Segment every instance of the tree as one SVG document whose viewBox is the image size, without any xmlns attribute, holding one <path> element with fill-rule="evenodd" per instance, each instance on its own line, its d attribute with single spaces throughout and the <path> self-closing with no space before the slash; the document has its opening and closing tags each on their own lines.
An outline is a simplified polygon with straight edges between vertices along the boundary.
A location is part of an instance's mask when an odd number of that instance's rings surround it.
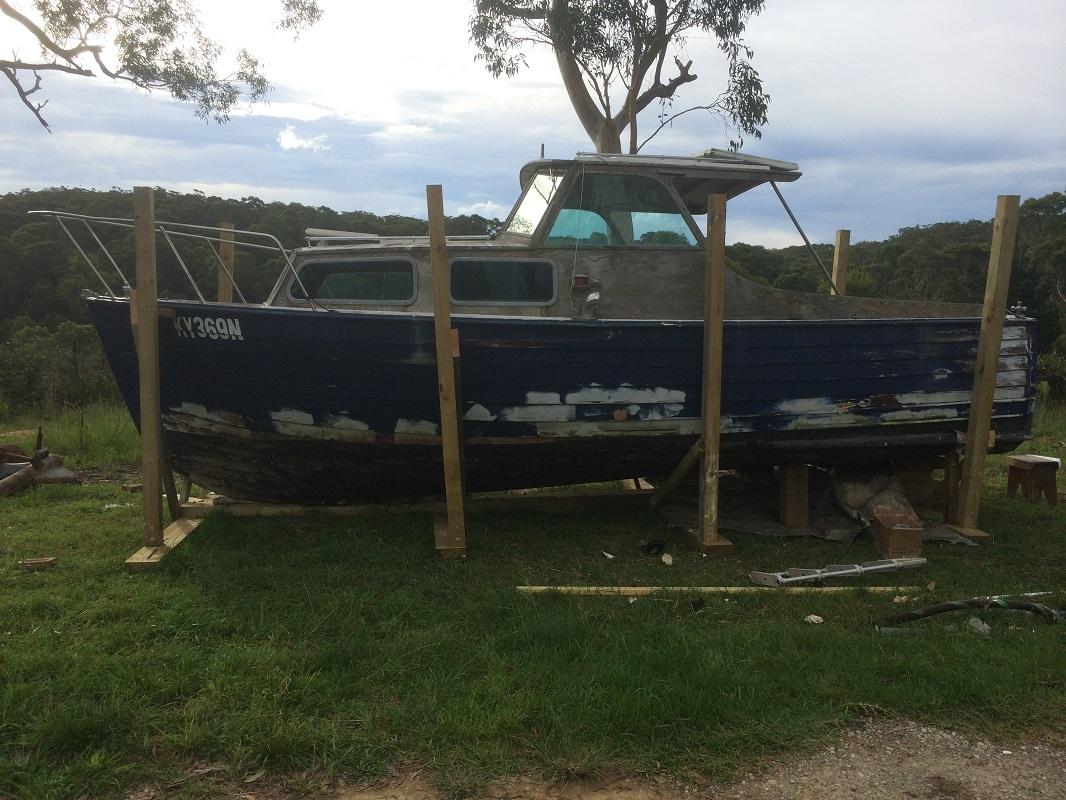
<svg viewBox="0 0 1066 800">
<path fill-rule="evenodd" d="M 20 99 L 46 129 L 51 130 L 42 113 L 48 100 L 38 102 L 35 96 L 42 89 L 42 75 L 53 71 L 83 77 L 103 76 L 128 82 L 145 89 L 163 89 L 179 100 L 194 103 L 197 116 L 225 123 L 232 105 L 244 95 L 254 102 L 262 98 L 269 87 L 258 60 L 244 48 L 239 51 L 233 73 L 219 74 L 220 46 L 203 33 L 195 6 L 188 0 L 33 0 L 33 13 L 24 13 L 7 0 L 0 0 L 0 12 L 39 44 L 39 58 L 0 58 L 0 72 L 8 79 Z M 316 0 L 281 0 L 280 28 L 296 32 L 317 22 L 322 13 Z"/>
<path fill-rule="evenodd" d="M 527 63 L 522 48 L 528 44 L 547 45 L 553 48 L 562 79 L 580 122 L 599 152 L 621 152 L 621 133 L 629 127 L 628 151 L 633 154 L 676 118 L 693 110 L 707 111 L 729 122 L 738 134 L 729 146 L 739 148 L 745 134 L 759 139 L 770 99 L 751 61 L 754 52 L 741 40 L 749 18 L 763 10 L 764 0 L 475 0 L 469 30 L 479 58 L 494 77 L 513 76 Z M 680 87 L 697 80 L 691 60 L 683 61 L 680 55 L 688 34 L 694 30 L 712 33 L 729 64 L 727 85 L 713 101 L 674 112 L 673 103 Z M 660 106 L 657 129 L 638 144 L 637 115 L 655 102 Z M 669 56 L 678 73 L 671 78 L 665 74 Z M 622 101 L 615 102 L 621 86 Z"/>
</svg>

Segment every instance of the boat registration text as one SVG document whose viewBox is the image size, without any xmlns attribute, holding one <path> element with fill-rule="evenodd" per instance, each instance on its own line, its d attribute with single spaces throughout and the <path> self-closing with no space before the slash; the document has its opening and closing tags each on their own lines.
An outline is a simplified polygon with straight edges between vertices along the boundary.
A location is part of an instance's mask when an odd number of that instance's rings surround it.
<svg viewBox="0 0 1066 800">
<path fill-rule="evenodd" d="M 204 338 L 230 340 L 243 340 L 239 319 L 219 317 L 176 316 L 173 321 L 175 332 L 180 338 Z"/>
</svg>

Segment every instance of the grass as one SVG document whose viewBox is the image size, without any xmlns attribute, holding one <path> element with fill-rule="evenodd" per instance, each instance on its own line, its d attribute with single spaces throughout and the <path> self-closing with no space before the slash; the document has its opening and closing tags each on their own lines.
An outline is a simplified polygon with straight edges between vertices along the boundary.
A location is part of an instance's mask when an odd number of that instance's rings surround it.
<svg viewBox="0 0 1066 800">
<path fill-rule="evenodd" d="M 0 444 L 17 444 L 27 452 L 32 452 L 38 426 L 43 427 L 45 447 L 62 456 L 66 465 L 73 468 L 104 467 L 136 464 L 139 460 L 139 443 L 137 431 L 125 407 L 114 403 L 98 402 L 81 409 L 67 409 L 45 421 L 31 415 L 0 420 Z"/>
<path fill-rule="evenodd" d="M 883 594 L 709 597 L 697 612 L 686 597 L 660 600 L 517 595 L 515 584 L 745 584 L 747 571 L 877 558 L 868 538 L 847 547 L 817 540 L 794 541 L 736 535 L 737 554 L 724 559 L 700 558 L 680 537 L 665 534 L 674 565 L 641 555 L 638 540 L 663 534 L 661 518 L 650 512 L 472 514 L 469 560 L 443 563 L 434 554 L 429 516 L 310 521 L 211 518 L 153 575 L 127 576 L 120 562 L 141 543 L 137 500 L 111 484 L 45 487 L 0 501 L 0 791 L 23 799 L 115 795 L 141 783 L 177 781 L 194 761 L 221 762 L 238 775 L 264 768 L 271 773 L 378 776 L 397 763 L 427 766 L 440 786 L 453 795 L 470 795 L 495 777 L 524 771 L 561 779 L 607 771 L 666 772 L 683 778 L 725 777 L 779 751 L 814 747 L 861 714 L 886 713 L 1007 738 L 1039 733 L 1066 739 L 1066 627 L 1003 612 L 981 614 L 994 630 L 986 639 L 965 630 L 966 614 L 915 622 L 913 636 L 879 636 L 872 625 L 901 607 Z M 928 544 L 929 567 L 896 580 L 935 585 L 915 602 L 1051 588 L 1060 607 L 1066 599 L 1066 509 L 1004 498 L 1001 459 L 993 459 L 980 522 L 997 540 L 983 549 Z M 1066 420 L 1048 416 L 1028 448 L 1062 455 Z M 17 558 L 58 555 L 58 567 L 38 574 L 15 571 Z M 181 782 L 171 797 L 211 796 L 210 775 Z M 826 618 L 821 626 L 801 622 L 811 612 Z"/>
</svg>

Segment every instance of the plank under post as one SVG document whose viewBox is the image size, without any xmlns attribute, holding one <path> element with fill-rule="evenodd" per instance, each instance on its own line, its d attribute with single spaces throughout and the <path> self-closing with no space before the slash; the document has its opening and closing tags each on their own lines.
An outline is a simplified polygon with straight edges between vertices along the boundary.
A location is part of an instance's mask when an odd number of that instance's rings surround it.
<svg viewBox="0 0 1066 800">
<path fill-rule="evenodd" d="M 701 429 L 702 455 L 699 480 L 699 519 L 695 544 L 700 551 L 706 554 L 726 555 L 733 551 L 733 543 L 721 536 L 718 528 L 722 378 L 725 269 L 726 194 L 715 194 L 708 197 L 707 266 L 705 279 L 703 365 Z"/>
<path fill-rule="evenodd" d="M 805 528 L 810 526 L 809 501 L 809 466 L 805 464 L 786 464 L 779 467 L 779 514 L 780 522 L 783 527 L 791 529 Z"/>
<path fill-rule="evenodd" d="M 429 184 L 426 188 L 429 224 L 429 237 L 434 309 L 434 332 L 441 422 L 440 426 L 445 487 L 446 517 L 440 516 L 434 522 L 436 549 L 443 558 L 464 557 L 466 550 L 465 503 L 461 459 L 460 422 L 457 403 L 456 368 L 455 362 L 458 345 L 457 332 L 451 328 L 450 313 L 450 285 L 444 222 L 442 186 Z"/>
<path fill-rule="evenodd" d="M 221 263 L 218 272 L 218 281 L 217 300 L 221 303 L 231 303 L 233 299 L 233 294 L 235 262 L 234 225 L 230 222 L 222 222 L 219 226 L 219 255 Z"/>
<path fill-rule="evenodd" d="M 994 399 L 1014 247 L 1017 229 L 1020 196 L 1002 194 L 998 199 L 982 315 L 977 357 L 974 370 L 974 381 L 969 411 L 957 515 L 952 521 L 971 536 L 979 533 L 977 526 Z"/>
<path fill-rule="evenodd" d="M 131 299 L 131 309 L 137 315 L 134 321 L 139 377 L 139 405 L 142 494 L 145 548 L 161 548 L 164 544 L 162 521 L 162 434 L 160 401 L 159 340 L 154 203 L 154 193 L 151 187 L 134 187 L 135 273 L 135 297 Z"/>
<path fill-rule="evenodd" d="M 850 241 L 850 230 L 839 228 L 836 232 L 832 271 L 832 277 L 837 295 L 846 295 L 847 272 L 848 262 L 848 252 Z"/>
</svg>

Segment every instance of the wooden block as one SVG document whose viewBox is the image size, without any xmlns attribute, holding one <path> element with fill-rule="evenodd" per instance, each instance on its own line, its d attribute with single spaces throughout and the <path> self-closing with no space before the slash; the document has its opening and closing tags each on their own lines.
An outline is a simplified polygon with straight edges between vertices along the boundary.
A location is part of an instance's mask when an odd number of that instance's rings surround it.
<svg viewBox="0 0 1066 800">
<path fill-rule="evenodd" d="M 1020 455 L 1008 457 L 1008 467 L 1007 496 L 1014 496 L 1018 488 L 1022 488 L 1023 496 L 1031 502 L 1038 501 L 1042 493 L 1050 505 L 1057 504 L 1057 472 L 1061 462 L 1058 458 L 1035 455 Z"/>
<path fill-rule="evenodd" d="M 451 544 L 451 533 L 449 529 L 448 517 L 446 512 L 442 511 L 434 514 L 433 521 L 435 545 L 438 554 L 442 559 L 451 560 L 466 557 L 466 548 Z"/>
<path fill-rule="evenodd" d="M 895 558 L 920 557 L 922 550 L 924 526 L 907 514 L 877 513 L 874 518 L 873 527 L 875 538 L 875 547 L 883 558 Z"/>
<path fill-rule="evenodd" d="M 980 529 L 953 524 L 948 524 L 947 527 L 952 530 L 975 541 L 989 540 L 993 539 L 992 535 Z"/>
<path fill-rule="evenodd" d="M 810 522 L 809 511 L 809 466 L 804 464 L 787 464 L 779 467 L 779 515 L 782 526 L 792 529 L 809 527 Z"/>
<path fill-rule="evenodd" d="M 701 538 L 697 530 L 694 529 L 688 533 L 690 539 L 697 551 L 709 556 L 722 556 L 731 555 L 735 550 L 734 544 L 719 533 L 714 539 L 709 540 L 705 540 Z"/>
<path fill-rule="evenodd" d="M 204 520 L 183 517 L 175 521 L 165 528 L 163 532 L 163 545 L 158 547 L 143 547 L 130 556 L 124 563 L 130 572 L 146 571 L 156 568 L 164 557 L 181 543 Z"/>
<path fill-rule="evenodd" d="M 19 569 L 23 571 L 37 571 L 47 569 L 53 567 L 57 562 L 57 557 L 43 557 L 41 558 L 34 558 L 19 560 L 18 565 Z"/>
</svg>

